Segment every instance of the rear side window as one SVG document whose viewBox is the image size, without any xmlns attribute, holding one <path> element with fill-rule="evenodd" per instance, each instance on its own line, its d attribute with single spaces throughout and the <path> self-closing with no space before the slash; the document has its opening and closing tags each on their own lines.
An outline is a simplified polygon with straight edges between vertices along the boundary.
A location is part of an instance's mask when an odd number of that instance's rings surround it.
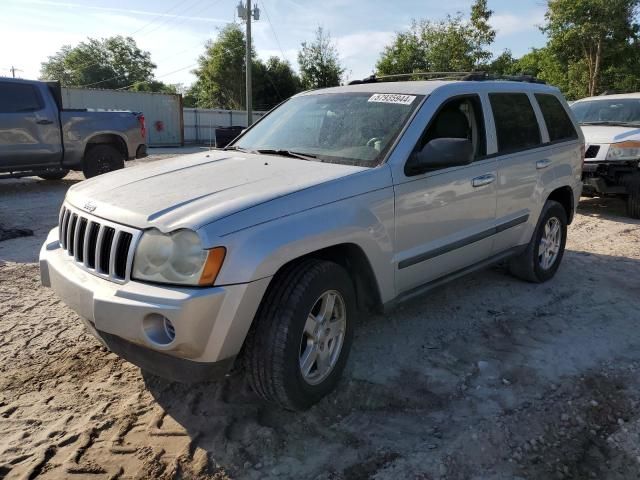
<svg viewBox="0 0 640 480">
<path fill-rule="evenodd" d="M 36 89 L 32 85 L 8 82 L 4 83 L 0 83 L 0 113 L 11 113 L 32 112 L 40 110 L 43 107 Z"/>
<path fill-rule="evenodd" d="M 579 138 L 570 118 L 561 103 L 555 96 L 547 94 L 535 94 L 535 97 L 541 109 L 551 142 L 576 139 Z"/>
<path fill-rule="evenodd" d="M 520 93 L 493 93 L 489 95 L 495 122 L 499 153 L 508 153 L 535 147 L 541 144 L 541 140 L 539 126 L 532 106 L 527 95 Z"/>
</svg>

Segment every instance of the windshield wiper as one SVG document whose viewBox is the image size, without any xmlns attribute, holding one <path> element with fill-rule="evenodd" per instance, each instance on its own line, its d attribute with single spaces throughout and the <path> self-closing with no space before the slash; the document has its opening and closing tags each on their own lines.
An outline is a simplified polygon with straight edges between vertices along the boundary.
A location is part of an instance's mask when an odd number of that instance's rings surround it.
<svg viewBox="0 0 640 480">
<path fill-rule="evenodd" d="M 271 155 L 275 155 L 301 159 L 306 160 L 313 160 L 317 159 L 317 156 L 311 154 L 298 152 L 293 151 L 284 149 L 259 149 L 255 151 L 260 154 Z"/>
<path fill-rule="evenodd" d="M 589 126 L 589 125 L 598 126 L 618 126 L 639 127 L 640 123 L 636 122 L 614 121 L 591 121 L 589 122 L 580 122 L 580 125 L 584 125 Z"/>
<path fill-rule="evenodd" d="M 228 146 L 230 147 L 226 147 L 222 150 L 229 151 L 227 150 L 239 151 L 247 153 L 256 153 L 256 151 L 252 150 L 237 146 Z"/>
</svg>

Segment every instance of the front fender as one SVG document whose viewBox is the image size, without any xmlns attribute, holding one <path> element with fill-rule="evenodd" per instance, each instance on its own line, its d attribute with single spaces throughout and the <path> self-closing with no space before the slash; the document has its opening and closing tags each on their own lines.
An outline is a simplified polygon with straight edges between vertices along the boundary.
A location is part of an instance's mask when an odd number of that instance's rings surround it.
<svg viewBox="0 0 640 480">
<path fill-rule="evenodd" d="M 208 227 L 209 232 L 204 232 L 209 242 L 217 242 L 227 248 L 227 254 L 216 284 L 223 285 L 249 282 L 274 275 L 286 263 L 319 250 L 341 244 L 354 244 L 360 247 L 367 257 L 376 278 L 382 301 L 387 301 L 395 296 L 394 284 L 393 253 L 394 204 L 392 187 L 388 186 L 303 211 L 220 236 L 214 237 L 215 223 Z"/>
</svg>

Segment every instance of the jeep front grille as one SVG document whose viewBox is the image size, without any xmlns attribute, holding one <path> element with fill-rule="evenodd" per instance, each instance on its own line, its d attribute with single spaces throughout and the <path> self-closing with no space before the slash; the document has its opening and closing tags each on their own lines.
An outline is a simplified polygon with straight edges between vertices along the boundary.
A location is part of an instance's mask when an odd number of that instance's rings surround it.
<svg viewBox="0 0 640 480">
<path fill-rule="evenodd" d="M 129 279 L 132 265 L 135 245 L 141 233 L 140 231 L 95 217 L 65 204 L 61 209 L 59 219 L 59 241 L 61 246 L 76 263 L 91 273 L 98 276 L 118 283 L 122 283 Z"/>
</svg>

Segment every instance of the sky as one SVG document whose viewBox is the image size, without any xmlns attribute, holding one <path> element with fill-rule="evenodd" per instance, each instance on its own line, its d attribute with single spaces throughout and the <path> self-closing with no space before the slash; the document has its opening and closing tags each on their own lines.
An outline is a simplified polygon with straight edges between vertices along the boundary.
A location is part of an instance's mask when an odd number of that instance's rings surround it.
<svg viewBox="0 0 640 480">
<path fill-rule="evenodd" d="M 75 45 L 88 37 L 101 38 L 116 35 L 132 36 L 141 48 L 150 52 L 152 60 L 157 66 L 155 77 L 167 83 L 190 85 L 195 79 L 191 73 L 207 39 L 215 38 L 219 29 L 229 22 L 236 21 L 236 0 L 0 0 L 0 46 L 0 76 L 10 76 L 12 66 L 18 69 L 16 76 L 33 79 L 39 78 L 40 64 L 66 44 Z M 253 0 L 261 10 L 260 20 L 253 24 L 253 42 L 258 54 L 263 59 L 273 56 L 284 57 L 297 69 L 297 52 L 302 42 L 312 40 L 318 25 L 328 30 L 336 44 L 346 72 L 346 79 L 362 78 L 371 74 L 381 51 L 392 39 L 395 33 L 407 28 L 413 18 L 437 20 L 458 12 L 468 15 L 472 0 Z M 494 12 L 491 22 L 498 33 L 491 49 L 496 55 L 509 48 L 516 57 L 526 53 L 532 48 L 544 45 L 545 39 L 538 27 L 543 23 L 545 9 L 543 0 L 489 0 L 488 5 Z"/>
</svg>

